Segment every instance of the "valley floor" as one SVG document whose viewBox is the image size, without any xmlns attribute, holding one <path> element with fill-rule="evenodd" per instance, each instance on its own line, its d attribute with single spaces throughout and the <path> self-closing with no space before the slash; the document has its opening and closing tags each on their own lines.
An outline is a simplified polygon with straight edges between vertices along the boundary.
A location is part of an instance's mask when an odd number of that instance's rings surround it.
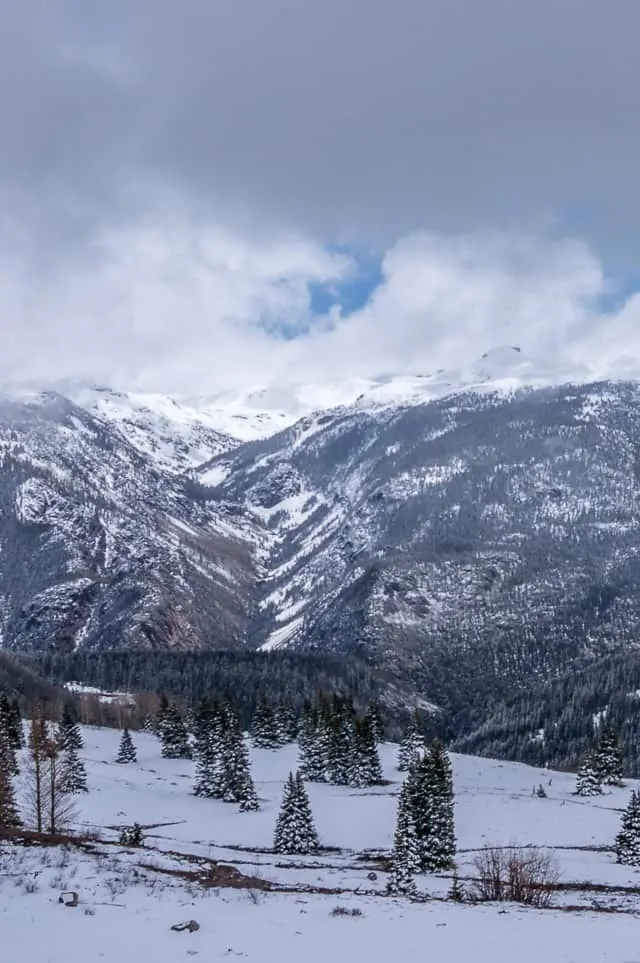
<svg viewBox="0 0 640 963">
<path fill-rule="evenodd" d="M 486 845 L 549 846 L 559 864 L 561 886 L 550 909 L 534 910 L 511 904 L 454 904 L 444 900 L 452 882 L 450 876 L 419 876 L 418 886 L 431 900 L 418 904 L 383 896 L 387 876 L 380 858 L 391 847 L 400 774 L 395 769 L 395 746 L 382 747 L 387 787 L 363 790 L 310 785 L 311 802 L 324 851 L 315 858 L 277 857 L 268 852 L 284 780 L 296 761 L 296 748 L 252 752 L 253 772 L 263 811 L 241 814 L 235 806 L 191 796 L 193 763 L 162 760 L 158 741 L 147 734 L 134 734 L 139 763 L 117 766 L 118 732 L 85 728 L 85 758 L 91 792 L 79 799 L 74 833 L 98 832 L 99 840 L 80 848 L 3 846 L 0 850 L 0 960 L 4 963 L 143 963 L 172 963 L 192 957 L 205 961 L 238 957 L 260 963 L 371 961 L 430 959 L 439 963 L 540 963 L 640 962 L 640 872 L 616 865 L 611 847 L 632 784 L 601 797 L 580 800 L 572 795 L 575 777 L 492 760 L 454 756 L 459 877 L 467 885 L 478 849 Z M 148 826 L 143 850 L 125 850 L 116 843 L 118 827 L 136 821 Z M 73 909 L 57 903 L 62 890 L 77 890 L 81 902 Z M 172 923 L 195 918 L 201 927 L 194 933 L 169 931 Z M 540 782 L 546 787 L 547 799 L 531 795 Z M 338 908 L 357 915 L 336 915 Z"/>
</svg>

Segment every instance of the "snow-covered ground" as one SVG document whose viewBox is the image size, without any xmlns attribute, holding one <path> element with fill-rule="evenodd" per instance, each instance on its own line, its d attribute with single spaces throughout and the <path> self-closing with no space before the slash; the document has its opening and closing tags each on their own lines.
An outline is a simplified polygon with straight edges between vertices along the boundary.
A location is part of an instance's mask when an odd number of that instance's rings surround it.
<svg viewBox="0 0 640 963">
<path fill-rule="evenodd" d="M 443 963 L 504 963 L 546 960 L 567 963 L 640 961 L 636 914 L 640 912 L 640 872 L 616 865 L 610 848 L 632 784 L 601 797 L 579 799 L 572 795 L 576 779 L 569 775 L 483 759 L 454 756 L 459 875 L 462 881 L 473 874 L 475 852 L 486 844 L 550 847 L 557 861 L 563 886 L 550 909 L 534 910 L 511 904 L 458 905 L 443 901 L 452 880 L 446 876 L 422 876 L 418 881 L 420 890 L 434 898 L 418 905 L 384 896 L 385 872 L 377 857 L 391 847 L 400 774 L 395 771 L 395 746 L 383 746 L 382 754 L 388 786 L 362 790 L 313 785 L 308 788 L 323 850 L 317 857 L 279 858 L 268 852 L 284 780 L 296 762 L 296 748 L 252 751 L 253 773 L 262 807 L 259 813 L 239 813 L 236 806 L 191 796 L 193 763 L 163 760 L 155 737 L 134 733 L 139 762 L 130 766 L 115 765 L 119 733 L 89 728 L 83 731 L 90 793 L 79 798 L 74 831 L 96 831 L 100 841 L 79 849 L 8 847 L 0 849 L 0 959 L 9 963 L 105 963 L 150 960 L 167 963 L 193 956 L 207 961 L 236 956 L 265 963 L 367 960 L 376 963 L 392 955 L 407 961 L 428 958 Z M 136 821 L 147 827 L 144 849 L 126 851 L 116 844 L 117 827 Z M 255 881 L 251 886 L 202 885 L 214 861 L 231 874 L 236 870 Z M 195 934 L 170 932 L 173 922 L 194 918 L 201 926 Z M 57 902 L 61 890 L 77 890 L 81 905 L 70 909 Z M 336 907 L 360 911 L 360 916 L 333 916 Z M 538 783 L 545 785 L 547 799 L 531 795 Z M 277 886 L 282 891 L 266 891 L 259 886 Z"/>
</svg>

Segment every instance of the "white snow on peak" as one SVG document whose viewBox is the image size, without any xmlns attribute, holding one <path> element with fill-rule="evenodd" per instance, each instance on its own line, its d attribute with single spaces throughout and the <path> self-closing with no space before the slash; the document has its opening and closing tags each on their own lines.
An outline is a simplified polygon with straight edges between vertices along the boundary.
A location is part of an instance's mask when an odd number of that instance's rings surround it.
<svg viewBox="0 0 640 963">
<path fill-rule="evenodd" d="M 374 377 L 353 377 L 332 382 L 298 383 L 287 381 L 198 395 L 126 392 L 66 381 L 49 386 L 80 406 L 117 425 L 135 447 L 154 458 L 161 467 L 175 471 L 187 471 L 242 442 L 269 437 L 314 413 L 347 408 L 366 410 L 417 405 L 464 391 L 495 392 L 508 395 L 519 389 L 599 380 L 596 373 L 585 370 L 561 370 L 550 363 L 533 362 L 518 345 L 502 345 L 489 350 L 470 365 L 411 374 L 382 373 Z M 0 399 L 33 403 L 43 396 L 41 392 L 28 385 L 6 384 L 0 387 Z"/>
</svg>

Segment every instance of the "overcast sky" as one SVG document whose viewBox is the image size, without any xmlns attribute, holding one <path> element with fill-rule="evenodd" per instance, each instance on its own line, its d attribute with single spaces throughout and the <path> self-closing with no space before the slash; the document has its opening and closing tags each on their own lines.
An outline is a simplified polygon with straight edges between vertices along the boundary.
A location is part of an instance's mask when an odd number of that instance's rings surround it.
<svg viewBox="0 0 640 963">
<path fill-rule="evenodd" d="M 68 376 L 167 391 L 208 391 L 281 379 L 314 379 L 441 368 L 506 341 L 520 343 L 533 354 L 560 356 L 614 373 L 640 368 L 640 305 L 635 295 L 640 217 L 640 4 L 633 0 L 296 0 L 32 0 L 4 5 L 0 38 L 0 379 L 47 379 Z"/>
</svg>

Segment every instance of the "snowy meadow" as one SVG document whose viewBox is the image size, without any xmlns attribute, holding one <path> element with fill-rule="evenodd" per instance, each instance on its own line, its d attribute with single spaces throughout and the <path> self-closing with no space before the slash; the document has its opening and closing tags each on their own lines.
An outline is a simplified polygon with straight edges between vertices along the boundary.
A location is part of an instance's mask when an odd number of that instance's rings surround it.
<svg viewBox="0 0 640 963">
<path fill-rule="evenodd" d="M 457 845 L 456 874 L 463 889 L 472 890 L 476 857 L 485 846 L 545 847 L 557 866 L 558 882 L 548 909 L 527 908 L 511 903 L 451 902 L 452 870 L 416 877 L 422 901 L 414 902 L 385 895 L 401 775 L 396 768 L 397 746 L 384 744 L 380 751 L 386 785 L 361 789 L 309 783 L 307 787 L 321 847 L 312 857 L 274 855 L 273 834 L 286 778 L 297 765 L 297 746 L 250 750 L 253 778 L 261 806 L 258 812 L 240 812 L 237 805 L 193 796 L 194 763 L 162 758 L 158 739 L 147 733 L 132 733 L 138 761 L 127 765 L 117 764 L 119 732 L 84 727 L 82 754 L 90 791 L 74 796 L 73 842 L 55 846 L 3 844 L 0 850 L 0 927 L 3 963 L 78 963 L 151 959 L 163 963 L 192 957 L 209 960 L 238 956 L 259 961 L 353 959 L 384 960 L 391 951 L 409 960 L 430 957 L 439 961 L 537 961 L 542 957 L 561 963 L 640 960 L 637 916 L 640 912 L 640 872 L 615 863 L 613 841 L 634 782 L 594 797 L 575 797 L 575 776 L 479 758 L 453 756 Z M 144 845 L 138 849 L 118 843 L 121 828 L 136 822 L 144 827 Z M 172 924 L 195 919 L 198 930 L 174 932 Z M 77 892 L 78 906 L 58 902 L 64 892 Z M 542 783 L 546 799 L 533 792 Z"/>
</svg>

